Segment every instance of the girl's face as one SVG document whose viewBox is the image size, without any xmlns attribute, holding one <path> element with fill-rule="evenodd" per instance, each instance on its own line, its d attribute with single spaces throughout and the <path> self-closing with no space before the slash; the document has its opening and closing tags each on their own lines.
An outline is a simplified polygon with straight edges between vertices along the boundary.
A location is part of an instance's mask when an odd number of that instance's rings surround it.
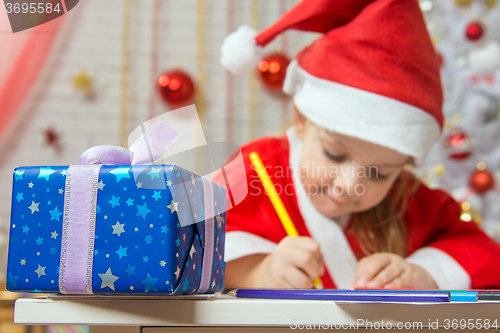
<svg viewBox="0 0 500 333">
<path fill-rule="evenodd" d="M 385 197 L 408 160 L 407 156 L 388 148 L 356 138 L 329 131 L 316 125 L 295 110 L 294 123 L 297 133 L 303 144 L 299 165 L 301 179 L 305 190 L 314 206 L 324 215 L 333 218 L 367 210 L 379 204 Z"/>
</svg>

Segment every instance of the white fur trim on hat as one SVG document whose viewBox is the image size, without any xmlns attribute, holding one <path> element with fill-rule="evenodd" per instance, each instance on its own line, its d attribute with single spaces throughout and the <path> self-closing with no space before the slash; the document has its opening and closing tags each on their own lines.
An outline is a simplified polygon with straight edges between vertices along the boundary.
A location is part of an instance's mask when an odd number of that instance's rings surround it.
<svg viewBox="0 0 500 333">
<path fill-rule="evenodd" d="M 257 43 L 255 39 L 258 33 L 249 26 L 243 25 L 236 31 L 226 37 L 221 47 L 221 56 L 220 61 L 223 66 L 234 74 L 241 74 L 257 66 L 261 58 L 261 47 Z"/>
<path fill-rule="evenodd" d="M 422 163 L 430 149 L 440 136 L 440 126 L 433 116 L 417 107 L 380 95 L 313 76 L 300 67 L 296 60 L 293 60 L 288 67 L 283 89 L 285 93 L 292 95 L 295 104 L 301 113 L 316 124 L 329 130 L 384 146 L 406 155 L 413 156 L 417 165 Z"/>
</svg>

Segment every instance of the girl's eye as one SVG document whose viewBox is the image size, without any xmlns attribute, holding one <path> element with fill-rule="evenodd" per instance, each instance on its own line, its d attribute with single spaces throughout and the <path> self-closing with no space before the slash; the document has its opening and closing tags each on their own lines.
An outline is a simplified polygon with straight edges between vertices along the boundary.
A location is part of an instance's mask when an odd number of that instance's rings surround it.
<svg viewBox="0 0 500 333">
<path fill-rule="evenodd" d="M 345 156 L 340 156 L 332 154 L 325 150 L 324 151 L 325 155 L 329 158 L 337 162 L 344 162 L 346 158 Z"/>
<path fill-rule="evenodd" d="M 384 175 L 377 172 L 376 174 L 372 175 L 371 179 L 378 180 L 387 180 L 389 177 L 389 175 Z"/>
</svg>

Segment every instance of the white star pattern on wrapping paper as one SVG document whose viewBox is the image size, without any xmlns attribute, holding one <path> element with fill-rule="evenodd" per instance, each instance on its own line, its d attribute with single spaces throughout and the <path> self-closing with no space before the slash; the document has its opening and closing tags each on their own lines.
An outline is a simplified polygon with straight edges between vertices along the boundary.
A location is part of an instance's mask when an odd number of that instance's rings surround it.
<svg viewBox="0 0 500 333">
<path fill-rule="evenodd" d="M 42 267 L 39 263 L 37 270 L 33 271 L 38 274 L 38 278 L 40 278 L 42 276 L 46 275 L 45 272 L 46 267 Z"/>
<path fill-rule="evenodd" d="M 175 201 L 171 200 L 170 206 L 169 204 L 167 207 L 168 208 L 171 210 L 171 214 L 175 211 L 179 212 L 178 211 L 178 203 L 179 205 L 178 201 L 177 204 Z"/>
<path fill-rule="evenodd" d="M 64 191 L 61 187 L 58 191 L 59 194 L 63 194 L 64 192 Z"/>
<path fill-rule="evenodd" d="M 168 180 L 167 182 L 167 186 L 170 187 L 171 187 L 172 183 L 171 180 Z"/>
<path fill-rule="evenodd" d="M 57 233 L 56 231 L 52 232 L 51 233 L 51 238 L 57 239 L 58 234 Z"/>
<path fill-rule="evenodd" d="M 218 228 L 221 228 L 221 226 L 223 219 L 220 215 L 217 215 L 216 218 L 218 224 Z"/>
<path fill-rule="evenodd" d="M 107 185 L 105 184 L 104 184 L 102 180 L 98 183 L 98 187 L 101 191 L 102 190 L 105 188 L 103 187 Z"/>
<path fill-rule="evenodd" d="M 26 260 L 25 259 L 21 259 L 20 264 L 24 266 L 26 264 Z"/>
<path fill-rule="evenodd" d="M 177 265 L 177 269 L 175 273 L 177 280 L 179 278 L 180 270 L 180 269 Z"/>
<path fill-rule="evenodd" d="M 118 277 L 113 275 L 111 271 L 111 270 L 110 266 L 106 272 L 107 273 L 102 274 L 98 274 L 102 281 L 101 288 L 102 289 L 106 287 L 108 287 L 114 291 L 115 290 L 114 285 L 114 283 L 120 278 Z"/>
<path fill-rule="evenodd" d="M 165 267 L 166 263 L 164 260 L 161 260 L 159 264 L 161 267 Z"/>
<path fill-rule="evenodd" d="M 139 182 L 136 184 L 137 188 L 142 188 L 142 184 L 143 183 Z"/>
<path fill-rule="evenodd" d="M 28 182 L 28 187 L 31 188 L 35 185 L 31 182 L 29 184 Z"/>
<path fill-rule="evenodd" d="M 192 185 L 195 185 L 195 179 L 193 175 L 191 173 L 191 177 Z"/>
<path fill-rule="evenodd" d="M 215 279 L 214 279 L 211 286 L 212 290 L 215 286 Z"/>
<path fill-rule="evenodd" d="M 35 203 L 33 200 L 31 206 L 27 207 L 30 209 L 32 214 L 37 211 L 39 211 L 38 207 L 39 205 L 39 203 Z"/>
<path fill-rule="evenodd" d="M 194 253 L 196 253 L 196 248 L 195 250 L 194 246 L 192 246 L 190 252 L 191 260 L 192 258 Z"/>
<path fill-rule="evenodd" d="M 119 238 L 122 232 L 123 234 L 125 231 L 123 227 L 126 225 L 124 224 L 120 224 L 118 220 L 116 224 L 111 226 L 113 229 L 112 235 L 113 234 L 117 234 Z"/>
</svg>

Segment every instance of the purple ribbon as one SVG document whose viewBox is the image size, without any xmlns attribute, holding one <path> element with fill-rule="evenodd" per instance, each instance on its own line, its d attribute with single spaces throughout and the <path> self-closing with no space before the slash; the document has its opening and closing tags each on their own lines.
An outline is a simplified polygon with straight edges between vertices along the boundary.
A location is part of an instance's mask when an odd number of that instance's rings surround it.
<svg viewBox="0 0 500 333">
<path fill-rule="evenodd" d="M 135 165 L 152 163 L 164 155 L 179 139 L 182 135 L 182 133 L 170 127 L 159 120 L 145 130 L 144 129 L 140 137 L 127 149 L 117 146 L 106 145 L 93 147 L 85 151 L 80 157 L 80 164 L 88 165 L 93 164 Z"/>
<path fill-rule="evenodd" d="M 92 294 L 92 269 L 94 246 L 96 209 L 99 172 L 101 166 L 85 165 L 73 165 L 68 168 L 67 172 L 65 188 L 65 197 L 61 251 L 60 261 L 59 282 L 59 289 L 62 294 Z"/>
<path fill-rule="evenodd" d="M 196 293 L 201 294 L 206 293 L 210 287 L 210 282 L 212 278 L 212 266 L 214 247 L 214 209 L 213 186 L 210 180 L 201 177 L 201 179 L 203 184 L 204 196 L 205 224 L 205 234 L 202 268 L 202 274 L 200 278 L 200 286 Z"/>
</svg>

